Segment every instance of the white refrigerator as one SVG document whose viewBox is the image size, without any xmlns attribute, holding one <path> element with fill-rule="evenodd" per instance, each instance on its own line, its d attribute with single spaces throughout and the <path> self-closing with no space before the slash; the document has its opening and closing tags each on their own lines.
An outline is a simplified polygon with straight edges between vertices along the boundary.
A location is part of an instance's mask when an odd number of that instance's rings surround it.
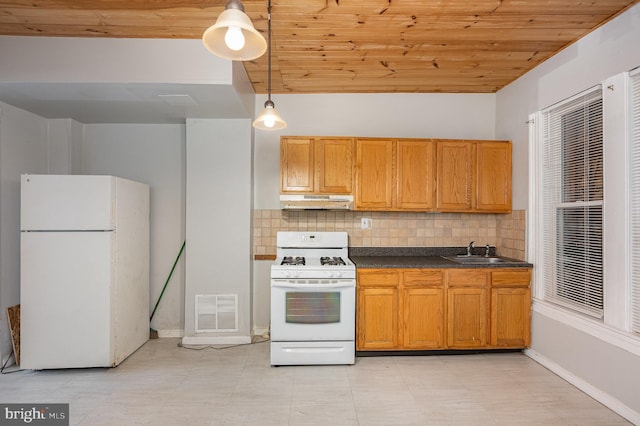
<svg viewBox="0 0 640 426">
<path fill-rule="evenodd" d="M 114 367 L 149 340 L 149 185 L 111 176 L 49 175 L 22 175 L 21 180 L 21 265 L 20 300 L 21 308 L 20 327 L 21 367 L 27 369 Z"/>
</svg>

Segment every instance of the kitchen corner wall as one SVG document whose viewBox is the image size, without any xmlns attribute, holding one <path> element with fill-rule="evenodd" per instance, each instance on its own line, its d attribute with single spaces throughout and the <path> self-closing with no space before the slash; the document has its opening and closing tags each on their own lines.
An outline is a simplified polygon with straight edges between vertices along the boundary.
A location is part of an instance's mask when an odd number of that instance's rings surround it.
<svg viewBox="0 0 640 426">
<path fill-rule="evenodd" d="M 500 255 L 525 261 L 526 215 L 523 209 L 507 214 L 416 213 L 333 211 L 289 211 L 264 209 L 254 211 L 254 226 L 253 251 L 255 255 L 274 255 L 276 251 L 276 235 L 278 231 L 347 231 L 350 239 L 349 244 L 353 247 L 380 247 L 465 246 L 474 240 L 477 246 L 494 245 Z M 369 218 L 373 221 L 371 229 L 361 229 L 361 218 Z"/>
<path fill-rule="evenodd" d="M 251 119 L 187 119 L 186 132 L 186 225 L 185 312 L 183 344 L 242 344 L 251 342 L 251 218 L 252 209 L 251 196 L 252 136 Z"/>
</svg>

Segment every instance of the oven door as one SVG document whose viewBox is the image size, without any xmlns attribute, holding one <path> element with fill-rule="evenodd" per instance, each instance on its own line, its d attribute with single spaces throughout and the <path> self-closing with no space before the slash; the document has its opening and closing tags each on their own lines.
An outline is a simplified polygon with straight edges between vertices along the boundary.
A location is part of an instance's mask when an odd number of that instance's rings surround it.
<svg viewBox="0 0 640 426">
<path fill-rule="evenodd" d="M 355 280 L 351 279 L 271 279 L 271 341 L 353 341 L 355 337 Z"/>
</svg>

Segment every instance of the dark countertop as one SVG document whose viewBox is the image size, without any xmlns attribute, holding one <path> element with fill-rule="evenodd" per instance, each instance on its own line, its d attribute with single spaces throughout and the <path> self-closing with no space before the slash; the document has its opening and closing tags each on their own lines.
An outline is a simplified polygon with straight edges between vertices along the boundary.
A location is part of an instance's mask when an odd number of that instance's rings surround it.
<svg viewBox="0 0 640 426">
<path fill-rule="evenodd" d="M 475 268 L 520 268 L 525 267 L 530 268 L 534 266 L 524 261 L 502 257 L 510 262 L 501 263 L 463 264 L 441 257 L 445 256 L 453 256 L 466 253 L 466 247 L 369 247 L 351 247 L 349 253 L 349 257 L 355 264 L 357 268 L 462 268 L 466 269 Z M 474 249 L 473 254 L 484 254 L 485 247 L 480 247 Z M 495 247 L 491 247 L 489 255 L 495 256 Z"/>
</svg>

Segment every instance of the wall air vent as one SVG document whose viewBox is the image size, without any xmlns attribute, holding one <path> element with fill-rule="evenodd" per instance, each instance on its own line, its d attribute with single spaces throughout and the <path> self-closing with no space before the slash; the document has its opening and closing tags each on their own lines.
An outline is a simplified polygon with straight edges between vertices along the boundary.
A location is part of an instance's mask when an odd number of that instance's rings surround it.
<svg viewBox="0 0 640 426">
<path fill-rule="evenodd" d="M 234 332 L 238 331 L 237 298 L 237 294 L 221 294 L 209 295 L 195 295 L 195 332 Z"/>
</svg>

